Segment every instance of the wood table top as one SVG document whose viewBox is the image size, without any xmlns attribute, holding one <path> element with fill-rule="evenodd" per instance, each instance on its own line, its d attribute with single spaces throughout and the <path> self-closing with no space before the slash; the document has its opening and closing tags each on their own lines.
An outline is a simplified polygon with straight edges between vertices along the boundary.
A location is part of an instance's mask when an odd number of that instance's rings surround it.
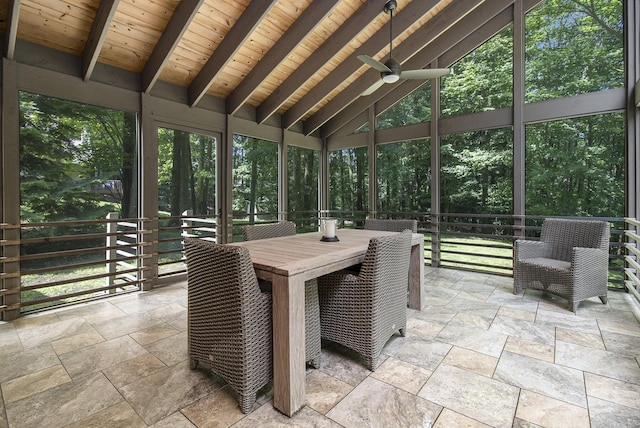
<svg viewBox="0 0 640 428">
<path fill-rule="evenodd" d="M 336 233 L 339 241 L 335 242 L 329 242 L 321 241 L 322 232 L 304 233 L 290 236 L 232 243 L 231 245 L 243 246 L 249 249 L 254 267 L 259 270 L 270 271 L 276 274 L 289 276 L 330 265 L 343 261 L 351 260 L 353 264 L 361 263 L 368 247 L 369 240 L 374 237 L 392 235 L 398 233 L 385 231 L 354 229 L 338 229 Z M 424 239 L 422 234 L 413 234 L 413 245 Z"/>
</svg>

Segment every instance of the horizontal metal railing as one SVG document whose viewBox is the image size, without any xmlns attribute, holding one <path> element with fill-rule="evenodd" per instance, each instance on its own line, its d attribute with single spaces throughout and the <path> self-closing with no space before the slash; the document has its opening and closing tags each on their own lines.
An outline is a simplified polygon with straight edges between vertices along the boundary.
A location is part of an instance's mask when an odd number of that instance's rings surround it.
<svg viewBox="0 0 640 428">
<path fill-rule="evenodd" d="M 625 220 L 627 227 L 625 231 L 626 242 L 624 244 L 626 252 L 624 258 L 625 265 L 624 270 L 626 279 L 625 282 L 625 286 L 629 292 L 633 293 L 636 298 L 640 301 L 640 279 L 639 275 L 640 271 L 640 250 L 638 247 L 640 243 L 640 223 L 637 219 L 627 218 Z"/>
<path fill-rule="evenodd" d="M 148 218 L 120 219 L 114 217 L 103 220 L 13 224 L 0 225 L 1 297 L 0 311 L 18 310 L 22 313 L 56 305 L 66 304 L 116 293 L 140 289 L 145 277 L 143 273 L 151 268 L 145 260 L 157 256 L 158 277 L 185 274 L 186 266 L 183 251 L 183 239 L 189 235 L 219 241 L 217 218 L 209 216 L 195 216 L 186 211 L 180 216 L 158 218 L 157 231 L 150 230 Z M 401 213 L 379 212 L 377 218 L 413 218 L 418 220 L 418 231 L 425 236 L 425 264 L 509 276 L 513 274 L 513 243 L 519 238 L 538 239 L 544 217 L 453 213 L 435 215 L 422 212 Z M 636 219 L 602 218 L 612 224 L 610 251 L 610 286 L 640 294 L 638 232 L 639 223 Z M 338 218 L 340 228 L 362 228 L 368 213 L 360 211 L 309 211 L 284 213 L 237 214 L 233 221 L 232 240 L 241 240 L 242 229 L 246 224 L 269 223 L 285 217 L 295 222 L 299 233 L 317 230 L 319 217 Z M 157 232 L 157 241 L 151 242 L 149 235 Z"/>
<path fill-rule="evenodd" d="M 11 224 L 0 224 L 2 235 L 0 242 L 2 253 L 0 258 L 2 286 L 0 292 L 3 299 L 0 311 L 17 310 L 21 313 L 102 297 L 110 294 L 139 290 L 143 281 L 141 259 L 151 257 L 141 249 L 152 245 L 142 237 L 151 233 L 146 226 L 148 218 L 120 219 L 111 217 L 103 220 L 91 220 Z"/>
</svg>

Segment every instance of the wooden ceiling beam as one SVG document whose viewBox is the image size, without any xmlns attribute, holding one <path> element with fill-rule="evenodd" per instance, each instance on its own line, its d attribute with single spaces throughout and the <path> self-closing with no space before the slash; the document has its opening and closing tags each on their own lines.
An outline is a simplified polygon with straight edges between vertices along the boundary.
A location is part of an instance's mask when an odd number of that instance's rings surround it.
<svg viewBox="0 0 640 428">
<path fill-rule="evenodd" d="M 309 111 L 338 86 L 339 82 L 343 82 L 364 65 L 355 55 L 351 55 L 348 59 L 344 61 L 315 86 L 313 90 L 304 95 L 298 102 L 283 114 L 282 126 L 287 129 L 303 118 Z M 435 0 L 421 0 L 412 2 L 395 15 L 393 20 L 395 34 L 401 34 L 414 24 L 434 7 L 439 2 Z M 358 51 L 364 54 L 375 55 L 389 44 L 389 21 L 383 27 L 359 47 Z M 382 9 L 378 13 L 384 13 Z"/>
<path fill-rule="evenodd" d="M 92 74 L 107 34 L 109 30 L 109 26 L 117 9 L 120 0 L 105 0 L 101 1 L 90 31 L 82 56 L 82 75 L 84 81 L 88 81 Z"/>
<path fill-rule="evenodd" d="M 5 40 L 5 57 L 9 60 L 13 61 L 15 53 L 15 48 L 17 35 L 17 31 L 19 20 L 20 0 L 10 0 L 8 6 Z"/>
<path fill-rule="evenodd" d="M 403 69 L 411 69 L 422 68 L 429 64 L 452 46 L 458 43 L 482 25 L 505 9 L 512 5 L 514 0 L 494 0 L 485 3 L 475 1 L 474 5 L 481 4 L 473 10 L 469 9 L 467 2 L 463 5 L 459 2 L 453 3 L 439 13 L 430 25 L 423 26 L 398 47 L 398 61 L 403 64 Z M 357 115 L 356 110 L 359 112 L 368 108 L 394 89 L 395 85 L 386 84 L 373 94 L 363 97 L 359 95 L 379 78 L 379 73 L 373 71 L 363 75 L 328 103 L 305 122 L 304 134 L 313 132 L 331 120 L 333 125 L 322 130 L 322 134 L 335 132 L 334 130 L 346 124 Z M 429 55 L 429 59 L 413 59 L 415 54 L 423 50 Z M 425 40 L 430 41 L 417 50 L 414 41 L 420 42 Z M 443 46 L 439 52 L 434 47 L 436 43 Z"/>
<path fill-rule="evenodd" d="M 381 11 L 379 2 L 367 1 L 346 21 L 308 58 L 275 90 L 256 108 L 257 123 L 263 123 L 270 117 L 301 87 L 314 75 L 321 66 L 329 61 L 368 25 L 380 15 Z"/>
<path fill-rule="evenodd" d="M 261 0 L 251 2 L 247 7 L 209 59 L 192 82 L 188 88 L 188 101 L 190 106 L 195 106 L 204 96 L 216 77 L 220 72 L 232 59 L 235 54 L 242 46 L 262 20 L 276 3 L 278 0 Z"/>
<path fill-rule="evenodd" d="M 258 88 L 278 66 L 325 17 L 333 10 L 340 0 L 324 0 L 311 3 L 289 28 L 277 42 L 258 63 L 227 98 L 226 103 L 227 114 L 234 114 Z"/>
<path fill-rule="evenodd" d="M 188 27 L 195 17 L 204 0 L 182 0 L 177 6 L 171 18 L 143 69 L 141 75 L 141 90 L 145 93 L 149 93 L 154 85 Z"/>
</svg>

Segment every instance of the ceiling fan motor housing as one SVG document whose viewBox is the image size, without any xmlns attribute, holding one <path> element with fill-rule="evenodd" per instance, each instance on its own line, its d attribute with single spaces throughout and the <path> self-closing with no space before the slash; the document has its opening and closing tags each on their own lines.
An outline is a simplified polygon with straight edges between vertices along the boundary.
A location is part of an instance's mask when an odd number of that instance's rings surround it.
<svg viewBox="0 0 640 428">
<path fill-rule="evenodd" d="M 384 81 L 388 83 L 393 83 L 399 80 L 399 78 L 401 71 L 401 66 L 394 58 L 390 58 L 385 62 L 385 66 L 391 71 L 387 72 L 381 72 L 381 76 Z"/>
</svg>

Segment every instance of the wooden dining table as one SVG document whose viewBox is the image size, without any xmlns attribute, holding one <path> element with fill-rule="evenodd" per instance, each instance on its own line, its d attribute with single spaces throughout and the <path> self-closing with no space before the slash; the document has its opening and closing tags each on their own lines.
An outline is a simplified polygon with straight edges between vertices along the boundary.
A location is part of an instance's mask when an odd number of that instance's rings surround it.
<svg viewBox="0 0 640 428">
<path fill-rule="evenodd" d="M 299 234 L 291 236 L 241 242 L 230 244 L 248 248 L 258 278 L 272 281 L 273 313 L 274 385 L 274 407 L 286 415 L 292 416 L 305 405 L 305 281 L 358 264 L 362 263 L 371 238 L 391 235 L 397 232 L 369 230 L 338 229 L 337 234 L 339 241 L 331 242 L 321 241 L 321 232 Z M 422 308 L 424 288 L 424 235 L 415 233 L 412 237 L 408 306 L 418 310 Z"/>
</svg>

